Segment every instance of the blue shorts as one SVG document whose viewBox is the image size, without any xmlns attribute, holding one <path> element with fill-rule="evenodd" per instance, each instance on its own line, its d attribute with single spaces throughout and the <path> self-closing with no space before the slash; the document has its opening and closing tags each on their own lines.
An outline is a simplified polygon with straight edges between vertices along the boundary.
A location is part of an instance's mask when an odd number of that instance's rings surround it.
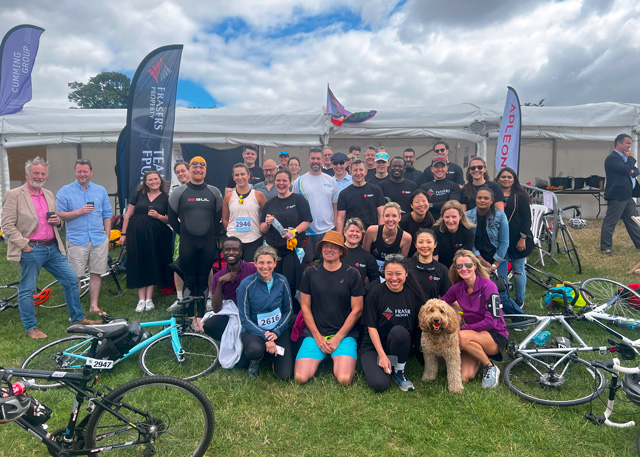
<svg viewBox="0 0 640 457">
<path fill-rule="evenodd" d="M 308 358 L 309 359 L 324 360 L 326 356 L 331 355 L 332 358 L 338 356 L 348 356 L 357 359 L 357 343 L 355 338 L 351 337 L 345 337 L 340 343 L 337 349 L 332 354 L 326 354 L 319 349 L 313 337 L 305 337 L 297 354 L 296 360 Z"/>
</svg>

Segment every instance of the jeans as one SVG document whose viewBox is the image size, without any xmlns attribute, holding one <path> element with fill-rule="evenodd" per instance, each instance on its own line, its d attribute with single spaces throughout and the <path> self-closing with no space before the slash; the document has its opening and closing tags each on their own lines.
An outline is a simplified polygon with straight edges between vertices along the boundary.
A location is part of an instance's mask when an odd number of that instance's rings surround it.
<svg viewBox="0 0 640 457">
<path fill-rule="evenodd" d="M 508 290 L 504 292 L 500 292 L 500 299 L 503 306 L 503 314 L 523 314 L 524 312 L 511 298 L 509 298 Z M 497 269 L 497 274 L 504 279 L 506 284 L 508 284 L 508 261 L 503 261 L 505 262 L 501 262 Z"/>
<path fill-rule="evenodd" d="M 515 289 L 515 293 L 516 301 L 520 303 L 524 303 L 525 299 L 525 293 L 527 278 L 525 273 L 525 269 L 526 257 L 516 259 L 511 259 L 512 270 L 513 276 L 513 281 Z"/>
<path fill-rule="evenodd" d="M 78 286 L 78 277 L 71 268 L 66 259 L 61 253 L 56 243 L 48 246 L 35 246 L 31 252 L 22 252 L 22 257 L 20 262 L 21 278 L 19 285 L 18 302 L 19 313 L 26 332 L 37 327 L 33 296 L 36 292 L 36 284 L 40 269 L 44 267 L 62 285 L 67 306 L 72 323 L 76 323 L 85 318 L 81 307 Z"/>
</svg>

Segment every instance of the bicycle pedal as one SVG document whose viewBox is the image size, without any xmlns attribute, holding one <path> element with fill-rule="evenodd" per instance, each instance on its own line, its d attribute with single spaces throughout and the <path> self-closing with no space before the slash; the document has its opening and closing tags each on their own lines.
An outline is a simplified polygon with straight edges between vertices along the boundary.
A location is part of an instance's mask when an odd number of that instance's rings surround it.
<svg viewBox="0 0 640 457">
<path fill-rule="evenodd" d="M 585 418 L 591 421 L 596 423 L 598 425 L 602 425 L 605 421 L 605 419 L 604 414 L 600 415 L 596 415 L 591 412 L 587 412 L 589 413 L 585 413 Z"/>
</svg>

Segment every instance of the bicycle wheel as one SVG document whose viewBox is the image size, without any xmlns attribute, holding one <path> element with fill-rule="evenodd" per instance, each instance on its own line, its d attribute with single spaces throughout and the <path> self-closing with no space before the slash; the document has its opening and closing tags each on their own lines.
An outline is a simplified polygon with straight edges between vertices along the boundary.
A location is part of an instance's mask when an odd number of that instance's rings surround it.
<svg viewBox="0 0 640 457">
<path fill-rule="evenodd" d="M 164 336 L 153 342 L 144 348 L 140 355 L 139 362 L 141 368 L 144 373 L 151 376 L 160 375 L 169 375 L 188 380 L 194 380 L 212 371 L 215 367 L 218 357 L 218 347 L 213 339 L 205 335 L 194 333 L 182 333 L 179 338 L 184 353 L 179 360 L 176 356 L 172 344 L 171 335 Z"/>
<path fill-rule="evenodd" d="M 63 351 L 68 351 L 73 347 L 73 354 L 86 355 L 91 346 L 93 339 L 88 336 L 77 335 L 63 338 L 53 341 L 40 348 L 27 357 L 27 359 L 22 363 L 21 368 L 51 371 L 62 371 L 67 372 L 82 373 L 85 361 L 69 354 L 63 354 Z M 63 383 L 58 383 L 41 379 L 36 379 L 33 388 L 43 390 L 62 387 Z"/>
<path fill-rule="evenodd" d="M 58 308 L 66 306 L 66 302 L 63 289 L 58 280 L 55 280 L 42 288 L 43 289 L 50 289 L 52 294 L 50 299 L 46 302 L 40 305 L 41 308 Z M 89 291 L 89 275 L 85 275 L 80 278 L 80 298 L 83 298 Z"/>
<path fill-rule="evenodd" d="M 87 425 L 85 439 L 88 448 L 109 446 L 128 443 L 129 446 L 110 449 L 109 453 L 118 456 L 139 456 L 143 455 L 166 456 L 203 456 L 211 443 L 214 431 L 215 421 L 212 405 L 204 393 L 188 381 L 168 376 L 158 376 L 134 379 L 118 387 L 102 399 L 103 406 L 96 402 L 96 408 L 90 417 Z M 113 414 L 117 412 L 125 418 L 121 420 Z M 141 444 L 130 445 L 136 442 Z"/>
<path fill-rule="evenodd" d="M 581 287 L 589 292 L 589 301 L 598 306 L 605 304 L 610 304 L 602 311 L 608 314 L 620 316 L 630 319 L 640 320 L 640 294 L 627 286 L 616 281 L 604 278 L 589 278 L 583 282 Z"/>
<path fill-rule="evenodd" d="M 525 266 L 525 272 L 528 279 L 529 279 L 546 290 L 557 285 L 563 282 L 560 278 L 552 274 L 539 269 L 527 263 Z"/>
<path fill-rule="evenodd" d="M 556 406 L 571 406 L 586 403 L 598 397 L 605 390 L 605 378 L 601 371 L 594 367 L 588 362 L 579 358 L 576 354 L 544 353 L 523 354 L 506 367 L 504 377 L 505 384 L 515 394 L 529 401 L 545 405 Z"/>
<path fill-rule="evenodd" d="M 561 253 L 566 253 L 572 265 L 577 273 L 581 273 L 581 265 L 577 249 L 574 242 L 572 237 L 567 227 L 564 224 L 560 226 L 560 233 L 564 251 Z"/>
</svg>

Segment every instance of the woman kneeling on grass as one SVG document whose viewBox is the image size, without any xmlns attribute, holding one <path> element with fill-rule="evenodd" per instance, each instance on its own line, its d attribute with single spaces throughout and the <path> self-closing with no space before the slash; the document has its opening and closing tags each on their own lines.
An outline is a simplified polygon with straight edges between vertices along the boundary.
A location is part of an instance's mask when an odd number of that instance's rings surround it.
<svg viewBox="0 0 640 457">
<path fill-rule="evenodd" d="M 453 285 L 447 292 L 442 299 L 457 309 L 460 314 L 461 326 L 459 333 L 459 338 L 461 353 L 461 373 L 463 382 L 467 382 L 475 376 L 481 364 L 483 368 L 483 375 L 482 384 L 483 388 L 496 387 L 499 381 L 499 369 L 489 359 L 502 360 L 502 352 L 506 346 L 508 334 L 502 312 L 497 287 L 489 278 L 488 274 L 474 254 L 467 250 L 460 250 L 455 255 L 450 271 L 450 278 Z"/>
<path fill-rule="evenodd" d="M 258 376 L 260 360 L 267 354 L 273 358 L 273 367 L 275 375 L 282 380 L 289 380 L 293 373 L 293 355 L 291 349 L 291 343 L 289 324 L 292 312 L 292 302 L 289 285 L 285 277 L 274 272 L 278 258 L 275 249 L 269 246 L 260 246 L 254 256 L 254 260 L 257 272 L 245 278 L 240 284 L 236 292 L 238 309 L 242 327 L 241 339 L 243 344 L 243 356 L 249 360 L 248 376 L 254 378 Z"/>
<path fill-rule="evenodd" d="M 367 330 L 363 339 L 360 352 L 362 368 L 369 386 L 376 392 L 387 390 L 391 377 L 397 382 L 402 391 L 414 391 L 414 385 L 405 376 L 405 365 L 412 346 L 420 335 L 418 327 L 418 312 L 425 300 L 422 290 L 413 277 L 409 276 L 407 264 L 401 255 L 393 254 L 385 258 L 384 271 L 385 283 L 374 286 L 366 298 L 362 321 Z"/>
</svg>

